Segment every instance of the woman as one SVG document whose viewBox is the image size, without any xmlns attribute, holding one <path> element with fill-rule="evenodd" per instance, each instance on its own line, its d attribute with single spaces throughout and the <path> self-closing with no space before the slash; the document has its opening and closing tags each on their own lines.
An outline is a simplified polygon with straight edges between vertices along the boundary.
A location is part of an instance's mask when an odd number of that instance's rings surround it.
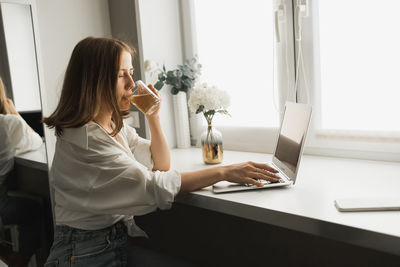
<svg viewBox="0 0 400 267">
<path fill-rule="evenodd" d="M 26 198 L 9 196 L 9 187 L 15 182 L 12 173 L 14 162 L 14 156 L 18 154 L 37 149 L 42 145 L 42 139 L 25 121 L 16 110 L 12 100 L 6 97 L 5 87 L 0 77 L 0 220 L 3 225 L 16 224 L 19 226 L 19 235 L 20 253 L 13 252 L 8 246 L 0 245 L 0 256 L 9 266 L 26 266 L 31 256 L 40 246 L 40 237 L 37 229 L 40 222 L 36 214 L 41 207 L 38 203 Z"/>
<path fill-rule="evenodd" d="M 133 50 L 123 42 L 113 39 L 88 37 L 78 43 L 74 49 L 66 72 L 59 104 L 53 114 L 43 121 L 50 127 L 54 128 L 58 137 L 51 173 L 54 179 L 56 228 L 54 244 L 47 262 L 49 266 L 69 266 L 71 261 L 78 266 L 135 266 L 140 262 L 147 261 L 148 266 L 156 266 L 150 256 L 146 259 L 143 253 L 136 253 L 134 248 L 126 246 L 127 235 L 134 238 L 130 241 L 135 245 L 135 237 L 142 237 L 147 235 L 134 223 L 133 216 L 145 214 L 153 211 L 157 208 L 165 209 L 170 208 L 175 196 L 180 193 L 193 191 L 225 179 L 234 182 L 261 185 L 254 177 L 273 181 L 277 179 L 272 168 L 265 164 L 249 163 L 217 167 L 199 171 L 180 173 L 170 169 L 170 160 L 169 149 L 161 127 L 158 111 L 146 116 L 151 134 L 151 141 L 139 138 L 134 129 L 123 123 L 123 118 L 127 115 L 130 105 L 129 98 L 134 87 L 132 62 Z M 152 85 L 148 86 L 157 94 Z"/>
<path fill-rule="evenodd" d="M 13 169 L 14 157 L 15 155 L 37 149 L 42 145 L 42 139 L 25 121 L 16 110 L 12 100 L 6 97 L 6 89 L 0 76 L 0 150 L 0 177 L 8 174 Z"/>
</svg>

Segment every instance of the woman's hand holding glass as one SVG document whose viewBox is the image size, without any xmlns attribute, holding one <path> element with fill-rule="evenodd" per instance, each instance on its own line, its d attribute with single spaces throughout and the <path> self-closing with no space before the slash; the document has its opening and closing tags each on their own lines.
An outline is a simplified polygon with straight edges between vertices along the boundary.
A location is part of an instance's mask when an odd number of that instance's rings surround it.
<svg viewBox="0 0 400 267">
<path fill-rule="evenodd" d="M 157 114 L 160 108 L 161 99 L 159 94 L 152 85 L 146 86 L 141 80 L 135 82 L 136 87 L 133 92 L 132 96 L 129 97 L 130 102 L 134 105 L 148 117 L 148 118 Z"/>
<path fill-rule="evenodd" d="M 152 91 L 158 98 L 157 103 L 154 107 L 151 113 L 150 114 L 146 114 L 146 116 L 148 119 L 155 116 L 158 116 L 159 111 L 161 107 L 162 98 L 161 97 L 160 93 L 156 90 L 152 84 L 150 84 L 149 83 L 148 88 L 152 90 Z"/>
</svg>

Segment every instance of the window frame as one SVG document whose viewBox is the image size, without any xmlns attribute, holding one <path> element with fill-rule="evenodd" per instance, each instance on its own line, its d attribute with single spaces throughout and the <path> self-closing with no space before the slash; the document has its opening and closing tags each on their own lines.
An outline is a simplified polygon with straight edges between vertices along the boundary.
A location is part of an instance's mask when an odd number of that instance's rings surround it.
<svg viewBox="0 0 400 267">
<path fill-rule="evenodd" d="M 383 132 L 375 132 L 344 130 L 325 130 L 321 129 L 321 109 L 321 96 L 320 61 L 318 0 L 308 0 L 308 16 L 303 19 L 303 32 L 302 41 L 308 45 L 303 47 L 304 64 L 310 89 L 309 95 L 311 103 L 313 107 L 313 117 L 311 122 L 305 149 L 305 153 L 309 154 L 351 158 L 377 160 L 400 161 L 400 134 L 386 134 Z M 306 86 L 304 80 L 300 79 L 298 91 L 298 97 L 301 102 L 307 102 L 307 97 Z M 299 46 L 296 41 L 296 56 L 299 52 Z M 297 4 L 297 0 L 292 1 Z"/>
<path fill-rule="evenodd" d="M 277 105 L 281 112 L 283 109 L 287 91 L 279 88 L 293 88 L 294 84 L 294 59 L 293 48 L 292 16 L 286 16 L 292 13 L 291 0 L 286 0 L 278 1 L 274 0 L 271 4 L 272 8 L 271 12 L 275 12 L 282 1 L 286 7 L 286 15 L 279 25 L 286 28 L 285 38 L 281 38 L 281 42 L 277 43 L 274 39 L 271 49 L 274 49 L 275 59 L 284 57 L 286 52 L 286 60 L 290 65 L 287 69 L 285 64 L 277 63 L 282 61 L 274 60 L 275 95 L 277 96 Z M 223 136 L 225 149 L 256 152 L 273 153 L 274 149 L 274 144 L 277 137 L 279 127 L 247 127 L 219 126 L 217 127 Z M 195 55 L 197 50 L 196 41 L 195 13 L 194 8 L 194 0 L 181 0 L 180 4 L 183 46 L 183 54 L 184 58 L 191 58 Z M 192 145 L 199 146 L 199 137 L 201 133 L 205 129 L 202 125 L 202 119 L 201 115 L 189 114 L 191 138 Z M 277 70 L 284 68 L 287 73 Z"/>
<path fill-rule="evenodd" d="M 286 29 L 288 37 L 279 43 L 274 40 L 275 74 L 275 93 L 278 99 L 279 108 L 282 112 L 286 100 L 295 102 L 308 103 L 313 106 L 313 113 L 304 153 L 314 155 L 379 160 L 400 161 L 400 134 L 389 135 L 378 132 L 346 131 L 329 131 L 321 129 L 321 92 L 319 44 L 318 5 L 318 0 L 273 0 L 273 12 L 281 12 L 283 7 L 285 17 L 283 21 L 279 19 L 279 26 L 274 28 L 281 31 Z M 218 127 L 224 137 L 224 147 L 228 149 L 269 153 L 273 153 L 274 145 L 279 128 L 253 127 Z M 193 57 L 196 53 L 196 31 L 194 23 L 195 19 L 194 5 L 193 0 L 181 0 L 180 4 L 182 19 L 183 50 L 184 58 Z M 297 30 L 297 7 L 307 16 L 302 17 L 302 34 L 301 38 L 302 46 L 303 66 L 300 65 L 297 91 L 295 91 L 296 73 L 296 68 L 299 52 L 299 43 L 296 39 Z M 198 139 L 193 137 L 199 136 L 203 129 L 201 125 L 202 116 L 190 114 L 190 124 L 192 140 L 192 145 L 199 145 Z M 303 77 L 302 67 L 304 67 L 309 89 L 308 93 Z M 306 4 L 305 8 L 301 9 L 298 4 Z M 261 144 L 266 144 L 262 148 Z"/>
</svg>

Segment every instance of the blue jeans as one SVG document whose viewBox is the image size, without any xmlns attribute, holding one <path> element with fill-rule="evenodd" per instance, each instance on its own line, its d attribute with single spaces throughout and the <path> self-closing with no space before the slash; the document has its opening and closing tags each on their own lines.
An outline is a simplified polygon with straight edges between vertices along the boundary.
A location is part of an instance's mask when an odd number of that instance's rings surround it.
<svg viewBox="0 0 400 267">
<path fill-rule="evenodd" d="M 191 266 L 185 263 L 151 249 L 133 245 L 127 246 L 127 241 L 128 237 L 125 225 L 121 221 L 109 227 L 98 230 L 82 230 L 66 226 L 56 226 L 53 245 L 46 263 L 45 267 L 68 267 L 72 266 L 77 267 L 102 267 L 149 266 L 153 267 L 160 266 Z"/>
<path fill-rule="evenodd" d="M 98 230 L 82 230 L 66 226 L 56 226 L 54 235 L 54 239 L 50 254 L 45 265 L 47 267 L 64 266 L 89 267 L 94 266 L 103 267 L 114 267 L 127 266 L 127 261 L 126 256 L 125 245 L 127 237 L 125 226 L 121 221 L 110 227 Z"/>
</svg>

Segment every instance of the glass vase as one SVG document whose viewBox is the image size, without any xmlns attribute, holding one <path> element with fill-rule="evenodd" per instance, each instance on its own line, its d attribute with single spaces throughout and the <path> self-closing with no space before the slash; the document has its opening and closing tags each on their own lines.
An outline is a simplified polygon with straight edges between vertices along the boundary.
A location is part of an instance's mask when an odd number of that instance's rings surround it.
<svg viewBox="0 0 400 267">
<path fill-rule="evenodd" d="M 209 125 L 206 130 L 202 133 L 201 138 L 201 143 L 203 155 L 203 159 L 206 164 L 214 164 L 221 163 L 223 159 L 223 153 L 222 134 L 215 128 L 211 125 Z"/>
</svg>

